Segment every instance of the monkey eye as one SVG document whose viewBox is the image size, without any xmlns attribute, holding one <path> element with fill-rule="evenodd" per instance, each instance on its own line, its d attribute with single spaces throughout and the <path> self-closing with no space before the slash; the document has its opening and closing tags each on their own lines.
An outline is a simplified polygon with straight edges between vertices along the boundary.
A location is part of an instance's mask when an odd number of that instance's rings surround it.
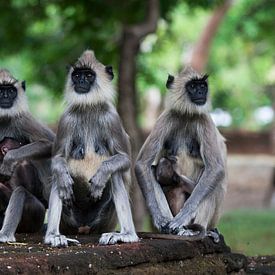
<svg viewBox="0 0 275 275">
<path fill-rule="evenodd" d="M 76 71 L 73 71 L 71 76 L 74 78 L 79 78 L 80 77 L 80 73 L 79 72 L 75 70 Z"/>
<path fill-rule="evenodd" d="M 8 90 L 9 93 L 11 97 L 15 97 L 17 94 L 17 90 L 14 88 L 12 88 Z"/>
</svg>

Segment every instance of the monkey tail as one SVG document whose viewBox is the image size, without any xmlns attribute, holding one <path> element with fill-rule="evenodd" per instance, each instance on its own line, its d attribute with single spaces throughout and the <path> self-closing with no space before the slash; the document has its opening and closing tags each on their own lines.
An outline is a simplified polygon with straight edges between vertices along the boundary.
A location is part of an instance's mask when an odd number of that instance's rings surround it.
<svg viewBox="0 0 275 275">
<path fill-rule="evenodd" d="M 196 241 L 201 240 L 205 238 L 207 234 L 206 235 L 206 230 L 202 225 L 196 224 L 192 224 L 185 227 L 188 231 L 189 230 L 199 233 L 189 236 L 180 235 L 166 234 L 150 233 L 142 232 L 138 233 L 138 236 L 143 239 L 156 239 L 173 240 L 192 241 Z"/>
</svg>

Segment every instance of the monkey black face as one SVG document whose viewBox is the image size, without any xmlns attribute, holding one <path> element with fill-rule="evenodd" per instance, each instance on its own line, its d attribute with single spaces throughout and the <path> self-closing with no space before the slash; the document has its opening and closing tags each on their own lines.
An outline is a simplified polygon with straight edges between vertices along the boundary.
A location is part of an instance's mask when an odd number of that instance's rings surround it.
<svg viewBox="0 0 275 275">
<path fill-rule="evenodd" d="M 96 74 L 92 69 L 88 68 L 75 68 L 71 75 L 71 77 L 74 87 L 75 92 L 80 94 L 84 94 L 89 92 L 91 87 L 93 84 L 96 78 Z"/>
<path fill-rule="evenodd" d="M 18 92 L 17 93 L 17 88 L 13 87 L 15 86 L 11 84 L 6 84 L 4 85 L 0 85 L 0 108 L 7 109 L 12 107 L 15 100 L 17 96 Z"/>
<path fill-rule="evenodd" d="M 187 82 L 185 86 L 187 93 L 192 103 L 196 104 L 197 105 L 203 105 L 207 102 L 208 85 L 206 81 L 206 80 L 208 76 L 207 75 L 200 79 L 193 79 Z"/>
</svg>

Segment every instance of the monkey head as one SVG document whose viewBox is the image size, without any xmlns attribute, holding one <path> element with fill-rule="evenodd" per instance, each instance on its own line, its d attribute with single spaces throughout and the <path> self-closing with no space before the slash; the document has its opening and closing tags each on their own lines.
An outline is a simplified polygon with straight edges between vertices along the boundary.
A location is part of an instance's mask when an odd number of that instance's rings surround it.
<svg viewBox="0 0 275 275">
<path fill-rule="evenodd" d="M 25 81 L 21 82 L 15 79 L 8 70 L 4 69 L 0 69 L 0 115 L 1 117 L 6 116 L 11 116 L 18 115 L 19 113 L 27 111 L 27 101 L 25 93 Z"/>
<path fill-rule="evenodd" d="M 95 104 L 113 99 L 114 91 L 111 82 L 114 76 L 113 71 L 111 66 L 105 66 L 98 61 L 95 56 L 93 51 L 87 49 L 80 57 L 77 61 L 70 69 L 67 81 L 66 90 L 66 98 L 67 102 L 74 105 L 78 105 Z"/>
<path fill-rule="evenodd" d="M 191 113 L 189 114 L 202 113 L 207 112 L 209 108 L 208 89 L 208 85 L 207 81 L 208 75 L 202 75 L 197 72 L 191 67 L 187 67 L 176 76 L 176 77 L 169 75 L 166 83 L 166 87 L 170 90 L 168 94 L 166 104 L 168 108 L 177 110 L 184 113 Z"/>
</svg>

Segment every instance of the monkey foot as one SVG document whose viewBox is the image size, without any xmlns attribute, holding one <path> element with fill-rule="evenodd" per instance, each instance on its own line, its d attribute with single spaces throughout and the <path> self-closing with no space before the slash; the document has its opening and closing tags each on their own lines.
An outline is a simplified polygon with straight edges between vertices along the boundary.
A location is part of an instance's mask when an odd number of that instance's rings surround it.
<svg viewBox="0 0 275 275">
<path fill-rule="evenodd" d="M 200 234 L 200 231 L 197 231 L 189 229 L 186 229 L 182 228 L 184 229 L 179 229 L 179 232 L 178 230 L 177 235 L 181 236 L 185 236 L 190 237 L 196 236 Z"/>
<path fill-rule="evenodd" d="M 214 243 L 219 243 L 220 239 L 219 233 L 217 229 L 215 229 L 207 231 L 207 236 L 213 239 Z"/>
<path fill-rule="evenodd" d="M 78 240 L 67 238 L 63 235 L 56 235 L 52 234 L 50 235 L 45 237 L 45 239 L 44 243 L 47 244 L 51 245 L 53 247 L 67 247 L 69 243 L 70 244 L 80 245 L 78 244 L 80 244 Z"/>
<path fill-rule="evenodd" d="M 8 236 L 3 233 L 0 232 L 0 242 L 3 243 L 12 242 L 16 242 L 15 236 L 14 235 Z"/>
<path fill-rule="evenodd" d="M 136 233 L 123 233 L 111 232 L 109 233 L 103 233 L 101 237 L 100 236 L 99 244 L 103 245 L 114 244 L 121 242 L 128 243 L 140 241 Z"/>
</svg>

